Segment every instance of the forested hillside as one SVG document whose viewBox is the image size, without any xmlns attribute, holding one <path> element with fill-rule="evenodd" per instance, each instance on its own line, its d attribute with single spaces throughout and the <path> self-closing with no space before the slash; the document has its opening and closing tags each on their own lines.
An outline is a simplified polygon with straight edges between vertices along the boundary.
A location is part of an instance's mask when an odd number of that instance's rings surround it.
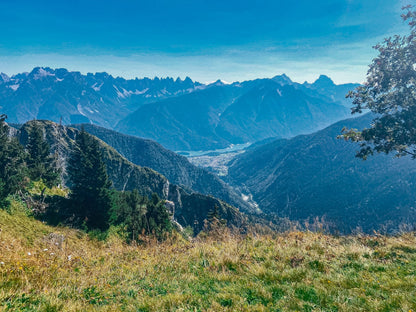
<svg viewBox="0 0 416 312">
<path fill-rule="evenodd" d="M 225 219 L 230 225 L 239 226 L 243 223 L 245 219 L 237 209 L 213 197 L 200 194 L 196 194 L 191 191 L 187 191 L 176 185 L 171 183 L 164 176 L 149 168 L 136 165 L 130 162 L 123 157 L 114 149 L 102 141 L 92 136 L 91 141 L 96 142 L 102 157 L 103 161 L 106 168 L 106 172 L 113 188 L 120 191 L 131 191 L 136 190 L 140 196 L 148 197 L 156 193 L 160 198 L 172 201 L 174 205 L 171 209 L 170 213 L 184 226 L 190 226 L 194 228 L 195 234 L 203 228 L 204 224 L 203 220 L 207 217 L 208 213 L 218 206 L 219 216 Z M 25 124 L 15 131 L 15 136 L 19 138 L 24 147 L 27 143 L 33 128 L 39 128 L 50 146 L 52 155 L 56 158 L 56 163 L 59 168 L 63 183 L 72 188 L 72 182 L 71 177 L 68 173 L 68 163 L 71 158 L 71 153 L 76 147 L 76 140 L 79 135 L 80 131 L 74 128 L 67 127 L 48 121 L 33 121 Z M 75 171 L 85 165 L 84 163 L 72 164 Z M 91 186 L 85 185 L 86 189 Z"/>
<path fill-rule="evenodd" d="M 81 125 L 73 125 L 73 127 L 80 129 L 83 127 L 88 132 L 102 140 L 119 152 L 124 157 L 131 162 L 137 165 L 150 168 L 162 174 L 172 183 L 176 184 L 189 191 L 193 191 L 207 195 L 211 195 L 231 204 L 245 212 L 254 212 L 257 210 L 248 202 L 243 200 L 242 194 L 237 191 L 225 183 L 217 176 L 191 164 L 185 157 L 166 149 L 156 142 L 132 136 L 126 135 L 107 129 L 98 126 L 87 124 Z"/>
<path fill-rule="evenodd" d="M 312 224 L 316 217 L 323 219 L 332 230 L 348 233 L 357 229 L 369 232 L 374 230 L 387 231 L 396 231 L 402 228 L 413 229 L 416 221 L 414 204 L 416 200 L 414 189 L 416 185 L 416 162 L 410 158 L 395 158 L 390 155 L 377 155 L 366 161 L 356 158 L 355 154 L 359 149 L 359 145 L 337 139 L 344 127 L 361 129 L 368 126 L 373 116 L 368 114 L 358 118 L 345 120 L 310 135 L 304 135 L 286 140 L 277 140 L 257 147 L 239 156 L 230 163 L 228 180 L 236 185 L 244 185 L 253 195 L 254 199 L 265 212 L 275 213 L 282 217 L 287 217 L 292 220 L 307 221 Z"/>
</svg>

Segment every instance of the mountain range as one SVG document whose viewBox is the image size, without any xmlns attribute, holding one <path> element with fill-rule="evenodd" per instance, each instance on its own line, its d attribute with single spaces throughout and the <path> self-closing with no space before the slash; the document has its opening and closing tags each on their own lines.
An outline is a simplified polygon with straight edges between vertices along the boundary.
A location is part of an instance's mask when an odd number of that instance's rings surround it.
<svg viewBox="0 0 416 312">
<path fill-rule="evenodd" d="M 22 73 L 9 77 L 2 73 L 0 77 L 0 106 L 2 111 L 8 115 L 9 122 L 22 123 L 34 119 L 44 119 L 65 124 L 86 122 L 112 128 L 118 121 L 137 109 L 140 105 L 177 95 L 194 91 L 201 85 L 187 77 L 185 80 L 168 78 L 163 79 L 155 78 L 133 79 L 127 80 L 120 77 L 115 78 L 105 72 L 101 73 L 83 75 L 79 72 L 71 72 L 63 68 L 56 69 L 36 67 L 29 73 Z"/>
<path fill-rule="evenodd" d="M 172 150 L 203 150 L 224 148 L 232 144 L 239 144 L 258 141 L 271 137 L 292 137 L 299 134 L 312 132 L 322 128 L 349 115 L 348 100 L 339 98 L 340 91 L 355 85 L 336 86 L 329 78 L 322 76 L 313 85 L 293 83 L 287 76 L 282 75 L 269 79 L 260 79 L 227 85 L 218 84 L 201 90 L 142 106 L 119 122 L 116 128 L 120 132 L 153 139 Z M 323 93 L 321 84 L 322 80 L 329 80 L 332 95 L 328 96 Z"/>
<path fill-rule="evenodd" d="M 169 149 L 179 151 L 206 150 L 224 148 L 234 144 L 253 142 L 272 137 L 288 138 L 300 134 L 313 132 L 348 116 L 350 101 L 345 99 L 346 92 L 354 88 L 356 84 L 335 85 L 329 77 L 321 76 L 313 83 L 296 83 L 284 74 L 270 79 L 261 79 L 225 84 L 219 80 L 210 84 L 202 84 L 189 79 L 155 78 L 133 79 L 115 78 L 106 73 L 83 74 L 62 69 L 41 68 L 37 67 L 29 73 L 22 73 L 9 77 L 3 73 L 0 78 L 0 110 L 8 115 L 8 122 L 21 123 L 35 119 L 45 119 L 64 124 L 89 123 L 101 126 L 127 134 L 153 139 Z"/>
</svg>

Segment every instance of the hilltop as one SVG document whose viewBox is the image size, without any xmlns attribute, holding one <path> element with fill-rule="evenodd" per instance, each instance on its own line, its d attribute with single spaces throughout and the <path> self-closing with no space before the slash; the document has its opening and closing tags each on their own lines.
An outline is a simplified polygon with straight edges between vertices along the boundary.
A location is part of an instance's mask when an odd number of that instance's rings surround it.
<svg viewBox="0 0 416 312">
<path fill-rule="evenodd" d="M 25 208 L 14 202 L 10 213 L 0 209 L 0 309 L 11 311 L 168 311 L 178 310 L 195 311 L 415 311 L 414 273 L 416 269 L 416 237 L 411 233 L 395 237 L 378 236 L 353 236 L 337 237 L 316 233 L 289 232 L 272 237 L 255 235 L 236 236 L 224 231 L 220 237 L 210 236 L 188 241 L 177 235 L 162 243 L 151 241 L 144 245 L 127 245 L 113 233 L 104 241 L 99 241 L 78 230 L 50 227 L 26 215 Z"/>
</svg>

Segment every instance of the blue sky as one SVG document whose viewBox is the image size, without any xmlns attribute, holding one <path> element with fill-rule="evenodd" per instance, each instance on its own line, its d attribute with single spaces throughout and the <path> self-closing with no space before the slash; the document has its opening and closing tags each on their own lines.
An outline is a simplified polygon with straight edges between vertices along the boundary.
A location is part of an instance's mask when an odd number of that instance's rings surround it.
<svg viewBox="0 0 416 312">
<path fill-rule="evenodd" d="M 264 0 L 248 1 L 222 0 L 153 0 L 149 1 L 135 0 L 102 1 L 94 0 L 0 0 L 0 72 L 11 74 L 30 70 L 36 66 L 64 67 L 85 73 L 106 71 L 112 74 L 126 77 L 187 76 L 202 82 L 209 82 L 220 78 L 226 81 L 233 81 L 272 76 L 283 73 L 300 82 L 314 80 L 321 74 L 327 74 L 339 83 L 364 81 L 367 66 L 375 55 L 372 46 L 387 36 L 406 32 L 406 26 L 400 18 L 401 7 L 413 1 L 391 0 L 300 0 L 296 1 Z"/>
</svg>

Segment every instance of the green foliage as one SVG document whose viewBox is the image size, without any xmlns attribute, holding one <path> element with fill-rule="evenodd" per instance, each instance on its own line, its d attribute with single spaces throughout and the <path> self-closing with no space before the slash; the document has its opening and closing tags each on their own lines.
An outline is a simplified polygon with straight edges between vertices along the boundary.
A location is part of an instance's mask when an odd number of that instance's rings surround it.
<svg viewBox="0 0 416 312">
<path fill-rule="evenodd" d="M 0 209 L 5 207 L 9 205 L 9 203 L 6 199 L 4 191 L 5 186 L 4 182 L 0 179 Z"/>
<path fill-rule="evenodd" d="M 83 130 L 76 137 L 75 145 L 70 157 L 68 165 L 68 172 L 70 180 L 72 184 L 70 198 L 70 211 L 73 215 L 73 219 L 72 223 L 77 226 L 81 226 L 85 225 L 88 229 L 95 229 L 106 230 L 109 225 L 109 212 L 112 206 L 112 198 L 110 189 L 111 183 L 108 178 L 105 164 L 102 159 L 102 154 L 97 140 Z"/>
<path fill-rule="evenodd" d="M 22 200 L 19 196 L 15 195 L 9 195 L 7 198 L 8 206 L 6 207 L 6 211 L 12 215 L 17 216 L 29 216 L 33 215 L 32 212 Z"/>
<path fill-rule="evenodd" d="M 207 217 L 207 218 L 204 223 L 204 230 L 208 232 L 214 231 L 226 226 L 227 222 L 226 220 L 221 218 L 219 209 L 218 205 L 215 204 L 213 209 L 208 212 Z"/>
<path fill-rule="evenodd" d="M 115 192 L 115 203 L 111 217 L 111 223 L 115 225 L 122 225 L 127 233 L 129 240 L 134 241 L 138 240 L 139 236 L 143 234 L 150 234 L 154 235 L 159 239 L 163 238 L 165 233 L 171 231 L 172 226 L 169 213 L 164 204 L 164 200 L 162 200 L 155 194 L 152 195 L 151 199 L 140 195 L 136 189 L 130 192 Z"/>
<path fill-rule="evenodd" d="M 31 128 L 29 133 L 28 140 L 26 147 L 28 154 L 27 161 L 28 173 L 31 180 L 37 180 L 41 179 L 45 182 L 48 187 L 58 184 L 59 180 L 59 171 L 56 166 L 56 160 L 54 156 L 50 155 L 50 148 L 48 143 L 44 138 L 43 130 L 39 124 L 34 123 Z"/>
<path fill-rule="evenodd" d="M 139 195 L 138 190 L 134 190 L 131 192 L 120 192 L 116 193 L 116 203 L 115 208 L 112 214 L 112 224 L 123 224 L 125 229 L 128 234 L 129 239 L 135 241 L 145 228 L 145 216 L 147 212 L 147 204 L 148 200 L 144 197 Z"/>
<path fill-rule="evenodd" d="M 411 155 L 416 159 L 416 69 L 415 65 L 416 53 L 416 13 L 411 5 L 404 8 L 407 12 L 401 16 L 408 22 L 410 29 L 410 34 L 406 36 L 396 36 L 384 39 L 384 42 L 375 46 L 379 53 L 370 65 L 366 83 L 347 95 L 353 99 L 354 106 L 351 113 L 360 113 L 364 110 L 369 110 L 376 114 L 371 127 L 360 132 L 354 129 L 343 129 L 343 138 L 361 143 L 361 149 L 356 156 L 365 159 L 376 152 L 390 153 L 395 152 L 397 156 Z"/>
<path fill-rule="evenodd" d="M 65 197 L 68 195 L 69 189 L 58 187 L 57 186 L 49 187 L 48 186 L 43 180 L 40 180 L 36 181 L 31 181 L 28 187 L 27 188 L 28 193 L 32 195 L 56 196 L 60 196 Z"/>
<path fill-rule="evenodd" d="M 0 115 L 0 205 L 7 205 L 6 197 L 10 194 L 13 194 L 24 187 L 25 183 L 26 167 L 25 165 L 26 155 L 23 148 L 15 138 L 9 138 L 9 128 L 5 121 L 8 116 L 4 115 Z"/>
<path fill-rule="evenodd" d="M 164 232 L 172 230 L 172 226 L 170 220 L 170 216 L 164 204 L 164 201 L 160 200 L 157 194 L 154 193 L 151 198 L 150 202 L 146 216 L 147 222 L 147 233 L 155 234 L 159 238 L 163 237 Z"/>
</svg>

